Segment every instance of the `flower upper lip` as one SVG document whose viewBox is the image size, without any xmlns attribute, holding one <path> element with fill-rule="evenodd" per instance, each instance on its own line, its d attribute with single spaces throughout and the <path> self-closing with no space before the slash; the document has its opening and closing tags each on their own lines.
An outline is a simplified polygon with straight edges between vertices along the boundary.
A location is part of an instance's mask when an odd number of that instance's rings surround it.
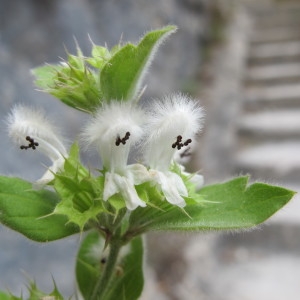
<svg viewBox="0 0 300 300">
<path fill-rule="evenodd" d="M 19 145 L 21 149 L 36 149 L 49 157 L 52 162 L 52 164 L 43 176 L 37 182 L 37 186 L 46 184 L 54 178 L 54 173 L 63 168 L 65 159 L 68 155 L 67 151 L 60 137 L 55 131 L 57 131 L 54 127 L 41 111 L 35 110 L 22 105 L 17 105 L 12 110 L 7 120 L 8 129 L 8 133 L 15 143 Z"/>
</svg>

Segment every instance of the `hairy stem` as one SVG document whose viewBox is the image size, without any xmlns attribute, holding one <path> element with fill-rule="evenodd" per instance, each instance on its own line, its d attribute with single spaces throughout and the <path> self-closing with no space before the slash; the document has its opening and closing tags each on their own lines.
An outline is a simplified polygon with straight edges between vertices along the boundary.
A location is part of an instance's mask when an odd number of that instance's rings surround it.
<svg viewBox="0 0 300 300">
<path fill-rule="evenodd" d="M 113 240 L 115 241 L 111 241 L 110 245 L 109 252 L 105 265 L 104 269 L 96 284 L 94 289 L 90 300 L 101 300 L 102 298 L 105 294 L 112 278 L 115 273 L 115 267 L 116 265 L 119 252 L 122 246 L 122 244 L 120 240 Z"/>
</svg>

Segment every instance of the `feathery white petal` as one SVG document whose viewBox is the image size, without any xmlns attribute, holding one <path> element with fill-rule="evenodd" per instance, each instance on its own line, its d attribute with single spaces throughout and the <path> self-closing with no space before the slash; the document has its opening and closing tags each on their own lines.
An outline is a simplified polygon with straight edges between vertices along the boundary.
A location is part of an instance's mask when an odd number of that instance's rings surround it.
<svg viewBox="0 0 300 300">
<path fill-rule="evenodd" d="M 127 163 L 130 147 L 136 143 L 141 137 L 143 133 L 141 126 L 144 121 L 143 111 L 133 107 L 127 103 L 119 102 L 112 102 L 98 109 L 94 118 L 86 127 L 82 135 L 85 145 L 95 144 L 99 151 L 104 167 L 110 171 L 122 173 Z M 126 138 L 127 133 L 129 133 L 128 138 L 125 142 L 118 145 L 116 145 L 116 140 Z"/>
<path fill-rule="evenodd" d="M 43 112 L 26 107 L 22 105 L 17 105 L 12 110 L 7 119 L 7 128 L 9 137 L 17 144 L 25 149 L 31 148 L 36 149 L 51 159 L 52 164 L 46 172 L 34 185 L 37 189 L 51 181 L 54 177 L 53 173 L 55 173 L 63 168 L 65 159 L 68 155 L 67 151 L 62 142 L 60 137 L 57 133 L 57 130 L 45 116 Z"/>
<path fill-rule="evenodd" d="M 10 115 L 8 116 L 7 121 L 8 135 L 16 144 L 21 145 L 26 143 L 25 136 L 29 136 L 37 140 L 37 142 L 41 142 L 38 149 L 48 155 L 54 159 L 58 156 L 66 156 L 67 152 L 61 140 L 62 139 L 57 132 L 57 130 L 45 116 L 43 112 L 38 110 L 34 110 L 30 108 L 26 107 L 22 105 L 16 105 L 12 110 Z"/>
<path fill-rule="evenodd" d="M 174 94 L 164 98 L 164 99 L 155 101 L 152 106 L 152 110 L 150 111 L 146 129 L 147 139 L 145 143 L 145 149 L 144 153 L 145 161 L 149 164 L 151 168 L 162 170 L 168 170 L 170 164 L 176 151 L 179 151 L 176 148 L 186 147 L 182 144 L 191 139 L 187 144 L 191 143 L 194 138 L 196 133 L 199 132 L 202 127 L 203 115 L 203 110 L 196 101 L 182 94 Z M 181 137 L 182 147 L 177 147 L 176 144 L 178 137 Z"/>
</svg>

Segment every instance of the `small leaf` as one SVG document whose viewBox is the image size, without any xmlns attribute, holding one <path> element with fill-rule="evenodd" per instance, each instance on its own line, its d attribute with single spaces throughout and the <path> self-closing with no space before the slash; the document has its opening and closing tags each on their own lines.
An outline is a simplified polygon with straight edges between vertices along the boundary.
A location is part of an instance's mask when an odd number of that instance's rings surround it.
<svg viewBox="0 0 300 300">
<path fill-rule="evenodd" d="M 164 203 L 161 211 L 149 207 L 147 214 L 143 213 L 140 209 L 133 211 L 131 218 L 131 227 L 128 232 L 134 232 L 140 227 L 144 228 L 144 231 L 151 230 L 218 230 L 248 228 L 255 226 L 265 221 L 285 205 L 293 196 L 295 192 L 277 186 L 273 186 L 263 183 L 254 183 L 247 186 L 249 177 L 239 177 L 224 183 L 211 185 L 204 187 L 197 193 L 198 199 L 195 198 L 193 204 L 188 204 L 184 207 L 184 211 Z"/>
<path fill-rule="evenodd" d="M 51 299 L 60 300 L 64 300 L 63 297 L 59 291 L 53 278 L 53 282 L 54 286 L 53 291 L 49 294 L 45 293 L 39 289 L 34 281 L 31 281 L 28 286 L 29 294 L 30 294 L 28 299 L 33 300 L 53 300 Z"/>
<path fill-rule="evenodd" d="M 101 262 L 101 258 L 102 252 L 104 248 L 104 241 L 97 232 L 90 232 L 85 238 L 82 243 L 78 253 L 76 264 L 76 277 L 78 286 L 81 292 L 85 299 L 89 299 L 92 294 L 93 290 L 100 275 L 102 266 Z"/>
<path fill-rule="evenodd" d="M 40 242 L 45 242 L 60 239 L 73 234 L 79 232 L 79 228 L 77 226 L 67 225 L 68 220 L 65 216 L 59 215 L 51 215 L 55 207 L 59 201 L 57 194 L 48 190 L 32 190 L 32 184 L 19 178 L 8 177 L 0 176 L 0 222 L 10 228 L 17 231 L 32 240 Z"/>
<path fill-rule="evenodd" d="M 96 189 L 96 185 L 101 182 L 95 178 L 86 178 L 79 181 L 78 178 L 73 178 L 57 174 L 56 173 L 54 181 L 54 186 L 57 192 L 60 196 L 61 200 L 55 208 L 54 211 L 55 214 L 61 214 L 67 216 L 68 220 L 78 226 L 82 232 L 84 228 L 90 220 L 97 220 L 97 215 L 104 211 L 103 204 L 103 200 L 95 200 L 98 196 Z"/>
<path fill-rule="evenodd" d="M 113 56 L 104 66 L 100 75 L 100 83 L 104 98 L 108 100 L 116 99 L 121 100 L 130 100 L 135 99 L 141 87 L 143 79 L 147 69 L 149 66 L 159 45 L 172 33 L 176 31 L 176 26 L 167 26 L 161 29 L 152 31 L 146 34 L 137 46 L 129 43 L 122 47 Z"/>
<path fill-rule="evenodd" d="M 120 295 L 122 295 L 122 299 L 134 300 L 139 299 L 143 289 L 144 284 L 143 267 L 143 241 L 141 236 L 134 238 L 130 243 L 128 251 L 119 263 L 115 278 L 110 287 L 108 292 L 103 299 L 107 300 L 111 300 L 120 299 Z"/>
<path fill-rule="evenodd" d="M 22 298 L 16 297 L 10 294 L 8 294 L 4 292 L 0 291 L 0 300 L 22 300 Z"/>
<path fill-rule="evenodd" d="M 99 85 L 98 72 L 97 73 L 87 67 L 85 63 L 85 58 L 81 56 L 76 56 L 68 54 L 68 63 L 65 62 L 59 65 L 47 65 L 38 67 L 32 70 L 32 74 L 36 77 L 35 84 L 40 88 L 46 92 L 57 98 L 65 104 L 73 108 L 86 112 L 92 113 L 99 104 L 102 97 Z"/>
<path fill-rule="evenodd" d="M 51 65 L 47 64 L 36 68 L 31 70 L 32 73 L 36 78 L 35 84 L 39 87 L 45 90 L 49 89 L 49 87 L 54 85 L 54 79 L 58 72 L 62 70 L 64 66 L 60 65 Z"/>
<path fill-rule="evenodd" d="M 113 277 L 107 292 L 101 299 L 106 300 L 125 299 L 136 300 L 140 295 L 143 288 L 143 243 L 141 237 L 131 240 L 130 244 L 124 247 L 124 251 L 121 250 L 119 259 L 116 268 L 114 277 Z M 105 266 L 106 253 L 103 253 L 104 241 L 97 232 L 91 232 L 86 237 L 82 243 L 77 257 L 76 270 L 76 278 L 80 290 L 85 299 L 90 299 L 97 281 L 101 275 L 102 271 Z"/>
</svg>

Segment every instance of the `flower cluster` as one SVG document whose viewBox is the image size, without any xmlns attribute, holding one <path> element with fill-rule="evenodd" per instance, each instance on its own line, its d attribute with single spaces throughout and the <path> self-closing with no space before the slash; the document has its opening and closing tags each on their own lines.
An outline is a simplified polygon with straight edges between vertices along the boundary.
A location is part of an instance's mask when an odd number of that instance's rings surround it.
<svg viewBox="0 0 300 300">
<path fill-rule="evenodd" d="M 131 102 L 111 101 L 98 108 L 81 134 L 82 143 L 87 147 L 92 145 L 96 146 L 101 158 L 103 166 L 104 186 L 102 200 L 107 201 L 116 194 L 120 194 L 124 200 L 127 208 L 132 211 L 139 206 L 143 207 L 147 205 L 139 196 L 135 187 L 148 181 L 159 190 L 168 202 L 181 207 L 185 206 L 185 197 L 188 197 L 188 190 L 180 174 L 172 171 L 172 167 L 177 159 L 188 157 L 196 135 L 202 127 L 203 111 L 199 104 L 192 99 L 182 94 L 175 94 L 153 102 L 148 108 L 143 109 Z M 63 169 L 68 153 L 54 127 L 41 112 L 19 105 L 13 109 L 7 121 L 9 136 L 24 150 L 31 149 L 40 151 L 51 159 L 52 164 L 41 179 L 37 181 L 38 185 L 44 185 L 50 182 L 55 178 L 55 174 Z M 133 147 L 140 154 L 139 162 L 128 164 L 128 156 Z M 190 180 L 195 182 L 197 187 L 201 186 L 203 182 L 202 175 L 197 175 L 190 176 Z M 182 174 L 187 175 L 182 167 Z"/>
</svg>

